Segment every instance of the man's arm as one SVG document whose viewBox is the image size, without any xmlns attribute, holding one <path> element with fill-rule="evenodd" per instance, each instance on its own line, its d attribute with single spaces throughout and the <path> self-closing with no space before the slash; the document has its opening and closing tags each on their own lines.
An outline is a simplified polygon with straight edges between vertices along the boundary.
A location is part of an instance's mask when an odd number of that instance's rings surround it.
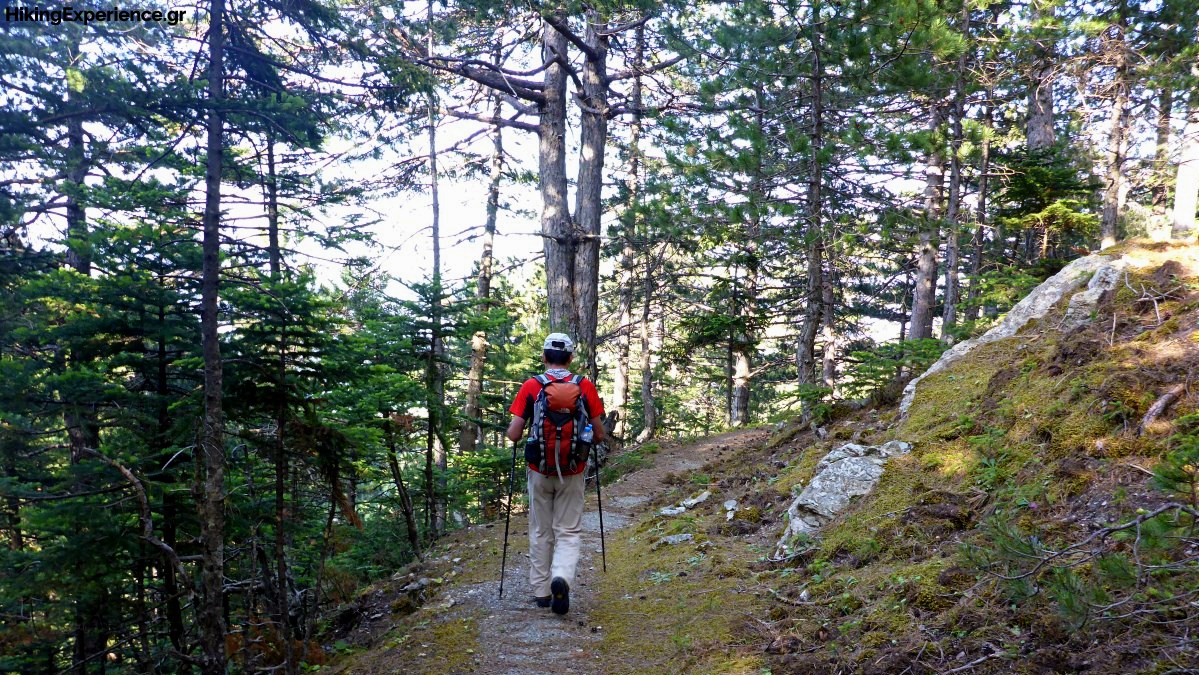
<svg viewBox="0 0 1199 675">
<path fill-rule="evenodd" d="M 525 418 L 516 415 L 513 415 L 506 433 L 508 439 L 514 442 L 519 441 L 522 437 L 525 424 Z"/>
<path fill-rule="evenodd" d="M 591 419 L 593 430 L 593 442 L 598 443 L 604 441 L 606 437 L 606 431 L 601 416 L 596 416 Z"/>
</svg>

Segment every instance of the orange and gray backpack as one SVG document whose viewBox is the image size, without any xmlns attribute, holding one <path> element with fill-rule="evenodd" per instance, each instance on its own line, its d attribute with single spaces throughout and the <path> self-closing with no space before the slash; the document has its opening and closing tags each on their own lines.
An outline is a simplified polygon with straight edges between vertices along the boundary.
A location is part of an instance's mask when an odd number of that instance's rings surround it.
<svg viewBox="0 0 1199 675">
<path fill-rule="evenodd" d="M 591 420 L 580 384 L 585 380 L 582 375 L 573 375 L 561 380 L 543 374 L 535 377 L 541 388 L 534 402 L 532 423 L 525 451 L 526 461 L 540 473 L 548 475 L 556 472 L 560 479 L 564 474 L 571 475 L 582 472 L 592 445 L 581 440 L 579 435 Z"/>
</svg>

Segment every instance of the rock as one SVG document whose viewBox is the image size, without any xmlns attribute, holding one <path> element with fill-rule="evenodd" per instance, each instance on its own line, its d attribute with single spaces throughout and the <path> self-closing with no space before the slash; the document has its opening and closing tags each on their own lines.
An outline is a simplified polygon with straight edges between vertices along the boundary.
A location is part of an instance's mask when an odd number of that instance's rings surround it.
<svg viewBox="0 0 1199 675">
<path fill-rule="evenodd" d="M 1093 274 L 1084 291 L 1074 294 L 1071 298 L 1059 329 L 1064 332 L 1071 332 L 1090 321 L 1091 314 L 1104 294 L 1117 286 L 1127 265 L 1123 260 L 1117 260 L 1111 264 L 1103 265 Z"/>
<path fill-rule="evenodd" d="M 670 535 L 661 538 L 651 546 L 651 550 L 656 550 L 664 546 L 670 545 L 674 545 L 694 541 L 694 536 L 689 533 L 684 534 Z"/>
<path fill-rule="evenodd" d="M 731 499 L 724 502 L 723 506 L 726 511 L 730 510 L 734 510 L 737 508 L 738 504 L 737 500 Z"/>
<path fill-rule="evenodd" d="M 812 536 L 847 506 L 853 497 L 869 494 L 881 476 L 886 459 L 910 452 L 911 444 L 896 440 L 877 446 L 865 446 L 853 443 L 847 443 L 830 452 L 818 463 L 814 477 L 794 500 L 787 511 L 788 526 L 776 545 L 776 556 L 783 556 L 790 553 L 797 537 L 804 535 Z"/>
<path fill-rule="evenodd" d="M 399 592 L 407 593 L 411 593 L 423 590 L 430 585 L 431 581 L 427 578 L 423 577 L 418 580 L 408 584 L 401 588 Z"/>
<path fill-rule="evenodd" d="M 1077 310 L 1073 315 L 1068 308 L 1066 315 L 1067 320 L 1074 321 L 1081 315 L 1085 320 L 1109 283 L 1113 283 L 1129 264 L 1123 259 L 1112 260 L 1109 256 L 1092 255 L 1072 261 L 1055 275 L 1041 284 L 1009 311 L 1001 321 L 983 335 L 957 344 L 947 351 L 925 372 L 907 384 L 904 390 L 900 408 L 901 417 L 906 416 L 914 399 L 917 385 L 926 377 L 944 369 L 978 346 L 1013 336 L 1031 320 L 1041 318 L 1068 293 L 1076 289 L 1089 279 L 1087 291 L 1079 294 Z M 1070 307 L 1075 307 L 1075 298 L 1071 297 Z"/>
<path fill-rule="evenodd" d="M 673 516 L 681 514 L 685 512 L 687 508 L 680 506 L 671 506 L 660 509 L 659 514 L 665 516 Z"/>
<path fill-rule="evenodd" d="M 706 501 L 711 495 L 710 491 L 705 490 L 705 491 L 698 495 L 682 501 L 681 504 L 684 508 L 692 508 Z"/>
</svg>

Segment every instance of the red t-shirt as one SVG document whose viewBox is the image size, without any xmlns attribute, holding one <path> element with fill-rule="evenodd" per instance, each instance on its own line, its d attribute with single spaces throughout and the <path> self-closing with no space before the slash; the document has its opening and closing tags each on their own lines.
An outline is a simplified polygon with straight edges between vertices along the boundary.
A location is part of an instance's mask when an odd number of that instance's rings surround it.
<svg viewBox="0 0 1199 675">
<path fill-rule="evenodd" d="M 541 390 L 541 384 L 534 378 L 529 378 L 524 382 L 509 409 L 510 413 L 527 421 L 533 417 L 533 409 L 536 398 Z M 581 393 L 585 400 L 587 411 L 591 418 L 599 417 L 604 413 L 603 404 L 594 383 L 589 379 L 584 377 L 580 383 Z M 562 381 L 569 377 L 557 377 L 546 373 L 553 380 Z M 579 468 L 576 473 L 582 472 L 586 466 Z M 537 470 L 536 466 L 529 464 L 530 469 Z M 568 475 L 564 470 L 563 474 Z"/>
</svg>

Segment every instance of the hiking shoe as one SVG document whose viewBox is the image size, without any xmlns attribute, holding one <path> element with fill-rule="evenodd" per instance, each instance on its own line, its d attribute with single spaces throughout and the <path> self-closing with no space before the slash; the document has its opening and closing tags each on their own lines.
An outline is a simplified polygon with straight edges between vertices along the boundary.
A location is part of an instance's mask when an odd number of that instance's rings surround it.
<svg viewBox="0 0 1199 675">
<path fill-rule="evenodd" d="M 569 586 L 566 580 L 560 577 L 554 577 L 551 583 L 551 610 L 556 614 L 562 615 L 567 613 L 569 606 Z"/>
<path fill-rule="evenodd" d="M 537 606 L 541 608 L 547 608 L 551 606 L 551 596 L 545 596 L 543 597 L 534 597 Z"/>
</svg>

